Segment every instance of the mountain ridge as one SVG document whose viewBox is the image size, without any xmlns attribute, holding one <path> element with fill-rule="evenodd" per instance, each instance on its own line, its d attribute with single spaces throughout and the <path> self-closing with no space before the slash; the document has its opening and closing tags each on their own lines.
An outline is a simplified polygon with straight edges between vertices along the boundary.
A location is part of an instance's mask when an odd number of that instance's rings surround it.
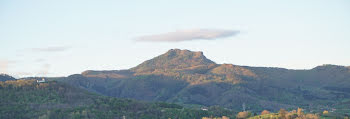
<svg viewBox="0 0 350 119">
<path fill-rule="evenodd" d="M 212 65 L 214 66 L 209 66 L 209 68 L 213 68 L 222 65 L 231 65 L 239 67 L 258 68 L 280 69 L 287 70 L 315 70 L 320 69 L 335 68 L 342 68 L 346 69 L 346 68 L 350 70 L 350 66 L 346 66 L 330 64 L 322 64 L 309 69 L 292 69 L 280 67 L 272 67 L 260 66 L 256 66 L 238 65 L 230 63 L 218 64 L 211 60 L 206 58 L 206 56 L 200 51 L 195 51 L 176 49 L 171 49 L 166 52 L 166 53 L 145 61 L 138 65 L 129 69 L 117 70 L 87 70 L 82 72 L 82 74 L 88 74 L 88 72 L 103 72 L 124 71 L 131 71 L 135 73 L 146 72 L 150 73 L 155 70 L 157 69 L 160 70 L 173 69 L 182 70 L 186 70 L 186 68 L 197 68 L 199 67 L 194 67 L 200 65 Z M 190 58 L 194 56 L 205 62 L 195 61 L 192 62 L 187 59 L 184 61 L 172 63 L 170 60 L 176 59 L 174 60 L 180 59 L 186 57 L 186 56 Z M 158 65 L 153 63 L 158 61 L 163 58 L 166 61 L 161 61 L 162 63 Z M 190 66 L 189 63 L 193 63 L 196 65 L 193 67 Z M 147 69 L 152 70 L 152 71 L 147 71 Z M 170 57 L 170 59 L 166 58 L 164 57 Z M 175 66 L 177 65 L 175 64 L 179 65 L 181 66 Z M 144 69 L 142 68 L 147 67 Z M 168 65 L 165 64 L 168 63 Z"/>
<path fill-rule="evenodd" d="M 104 95 L 123 98 L 129 98 L 150 101 L 162 101 L 181 104 L 192 104 L 208 106 L 217 105 L 236 110 L 240 110 L 243 103 L 247 104 L 247 109 L 254 110 L 260 110 L 264 109 L 273 110 L 277 110 L 281 108 L 290 108 L 303 107 L 310 110 L 339 108 L 338 105 L 350 98 L 350 67 L 334 65 L 324 65 L 306 70 L 299 70 L 271 67 L 261 67 L 243 66 L 231 64 L 218 64 L 206 58 L 202 52 L 194 52 L 187 50 L 173 49 L 161 55 L 146 61 L 130 69 L 124 70 L 109 70 L 99 71 L 89 70 L 82 73 L 55 80 L 69 83 L 69 84 L 83 88 L 93 92 L 97 92 Z"/>
<path fill-rule="evenodd" d="M 126 79 L 134 76 L 141 75 L 162 75 L 180 78 L 185 80 L 191 83 L 196 84 L 205 82 L 209 81 L 230 82 L 234 84 L 242 82 L 246 79 L 255 79 L 259 80 L 267 76 L 265 74 L 262 76 L 255 73 L 259 72 L 262 73 L 266 71 L 279 73 L 295 71 L 297 72 L 304 71 L 319 71 L 328 70 L 328 72 L 337 69 L 346 72 L 350 72 L 350 68 L 345 66 L 325 64 L 323 65 L 317 66 L 311 69 L 291 69 L 275 67 L 264 67 L 244 66 L 232 64 L 217 64 L 204 56 L 203 52 L 198 51 L 194 52 L 189 50 L 174 49 L 170 49 L 165 53 L 151 59 L 147 60 L 140 64 L 132 68 L 123 70 L 88 70 L 81 73 L 84 76 L 88 77 L 111 78 L 122 78 Z M 197 79 L 189 79 L 187 75 L 194 75 Z M 179 77 L 180 74 L 183 77 Z M 244 76 L 244 79 L 240 78 Z"/>
</svg>

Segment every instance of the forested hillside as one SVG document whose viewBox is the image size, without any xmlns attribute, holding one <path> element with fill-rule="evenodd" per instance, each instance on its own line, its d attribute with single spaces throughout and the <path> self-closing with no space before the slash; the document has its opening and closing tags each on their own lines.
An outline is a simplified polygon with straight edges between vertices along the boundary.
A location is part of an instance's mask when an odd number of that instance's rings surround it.
<svg viewBox="0 0 350 119">
<path fill-rule="evenodd" d="M 233 118 L 235 113 L 229 110 L 221 108 L 210 108 L 206 111 L 195 109 L 185 108 L 179 105 L 160 102 L 152 102 L 154 103 L 143 102 L 127 99 L 121 99 L 95 94 L 79 88 L 70 86 L 66 84 L 54 81 L 50 81 L 43 83 L 37 83 L 36 80 L 10 80 L 6 81 L 0 81 L 0 119 L 30 119 L 34 118 L 45 119 L 57 119 L 80 118 L 116 119 L 122 119 L 123 117 L 136 119 L 146 119 L 183 118 L 199 118 L 207 116 L 221 116 L 225 115 Z"/>
</svg>

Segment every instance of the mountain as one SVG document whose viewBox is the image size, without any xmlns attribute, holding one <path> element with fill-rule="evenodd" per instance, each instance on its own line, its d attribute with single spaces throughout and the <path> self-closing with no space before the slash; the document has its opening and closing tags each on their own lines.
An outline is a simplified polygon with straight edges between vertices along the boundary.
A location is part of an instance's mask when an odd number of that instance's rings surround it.
<svg viewBox="0 0 350 119">
<path fill-rule="evenodd" d="M 85 118 L 102 119 L 122 119 L 123 117 L 135 119 L 145 119 L 184 118 L 197 118 L 213 116 L 223 116 L 225 115 L 232 118 L 234 117 L 235 112 L 217 107 L 211 107 L 206 111 L 190 108 L 184 108 L 180 105 L 160 102 L 144 102 L 127 99 L 121 99 L 99 95 L 61 82 L 54 81 L 50 81 L 43 83 L 37 83 L 35 79 L 29 79 L 25 80 L 16 80 L 0 81 L 0 119 L 33 119 L 31 118 L 47 119 Z"/>
<path fill-rule="evenodd" d="M 204 70 L 215 66 L 216 64 L 212 61 L 208 59 L 204 56 L 202 52 L 192 52 L 188 50 L 171 49 L 167 52 L 166 53 L 152 59 L 144 62 L 137 66 L 131 69 L 133 71 L 139 74 L 150 74 L 161 73 L 176 72 L 180 72 L 197 71 Z"/>
<path fill-rule="evenodd" d="M 6 74 L 0 74 L 0 81 L 14 80 L 17 80 L 15 78 Z"/>
<path fill-rule="evenodd" d="M 90 91 L 109 96 L 124 98 L 129 98 L 148 101 L 162 101 L 186 105 L 199 105 L 210 106 L 217 105 L 236 110 L 242 110 L 242 105 L 246 104 L 246 109 L 256 111 L 260 111 L 264 109 L 276 111 L 282 108 L 286 109 L 300 107 L 314 111 L 325 109 L 340 108 L 339 104 L 344 104 L 350 97 L 350 67 L 331 65 L 322 65 L 309 70 L 294 70 L 282 68 L 241 66 L 232 64 L 218 64 L 206 58 L 202 52 L 195 52 L 187 50 L 171 49 L 166 53 L 146 61 L 135 67 L 127 70 L 96 71 L 90 70 L 86 71 L 81 74 L 77 74 L 54 80 L 65 82 L 77 87 L 83 88 Z"/>
</svg>

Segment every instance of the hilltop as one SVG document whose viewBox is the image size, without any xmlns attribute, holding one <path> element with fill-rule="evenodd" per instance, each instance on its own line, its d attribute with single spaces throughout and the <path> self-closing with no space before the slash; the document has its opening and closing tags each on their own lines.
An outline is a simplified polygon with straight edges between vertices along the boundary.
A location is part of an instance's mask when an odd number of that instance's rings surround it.
<svg viewBox="0 0 350 119">
<path fill-rule="evenodd" d="M 193 52 L 188 50 L 172 49 L 167 52 L 166 53 L 149 60 L 144 62 L 137 66 L 133 68 L 130 70 L 140 74 L 162 73 L 175 72 L 183 72 L 196 70 L 207 69 L 215 66 L 216 64 L 212 61 L 208 59 L 204 56 L 202 52 Z"/>
</svg>

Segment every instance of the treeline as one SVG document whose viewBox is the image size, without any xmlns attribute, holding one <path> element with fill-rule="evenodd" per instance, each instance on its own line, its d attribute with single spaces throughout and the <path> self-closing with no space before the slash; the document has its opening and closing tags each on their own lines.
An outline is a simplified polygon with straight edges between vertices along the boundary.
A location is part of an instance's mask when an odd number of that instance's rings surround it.
<svg viewBox="0 0 350 119">
<path fill-rule="evenodd" d="M 236 119 L 248 119 L 246 118 L 253 119 L 348 119 L 350 118 L 346 115 L 342 116 L 336 115 L 334 115 L 325 110 L 325 111 L 318 113 L 305 113 L 302 108 L 297 108 L 299 109 L 295 110 L 288 111 L 284 109 L 281 109 L 277 112 L 279 113 L 271 113 L 267 110 L 263 110 L 260 115 L 254 114 L 254 115 L 250 112 L 249 111 L 239 112 L 236 117 Z"/>
<path fill-rule="evenodd" d="M 137 101 L 128 99 L 120 99 L 111 97 L 103 96 L 88 92 L 79 88 L 72 87 L 69 85 L 59 82 L 51 81 L 44 83 L 37 83 L 36 80 L 13 80 L 9 81 L 0 81 L 0 119 L 30 119 L 34 118 L 45 119 L 60 119 L 65 118 L 67 119 L 72 118 L 76 119 L 85 118 L 116 119 L 128 118 L 137 119 L 176 119 L 183 118 L 181 119 L 193 118 L 198 119 L 203 117 L 218 116 L 226 115 L 231 118 L 235 118 L 235 112 L 218 107 L 211 107 L 207 110 L 203 110 L 191 108 L 185 108 L 180 105 L 161 102 L 153 102 L 155 103 Z"/>
<path fill-rule="evenodd" d="M 341 116 L 332 114 L 332 112 L 324 111 L 316 114 L 306 113 L 300 108 L 288 111 L 284 109 L 282 109 L 275 113 L 272 113 L 267 110 L 262 111 L 259 115 L 248 111 L 241 112 L 237 112 L 217 106 L 212 106 L 205 110 L 202 110 L 194 108 L 186 108 L 180 105 L 161 102 L 145 102 L 126 99 L 121 99 L 98 95 L 79 88 L 73 87 L 64 83 L 53 81 L 42 83 L 37 83 L 36 80 L 10 80 L 6 81 L 0 81 L 0 119 L 5 119 L 9 118 L 14 119 L 29 119 L 33 118 L 46 119 L 76 118 L 74 119 L 86 118 L 121 119 L 124 117 L 126 118 L 149 119 L 202 119 L 254 119 L 304 119 L 343 118 L 348 119 L 347 115 Z"/>
</svg>

